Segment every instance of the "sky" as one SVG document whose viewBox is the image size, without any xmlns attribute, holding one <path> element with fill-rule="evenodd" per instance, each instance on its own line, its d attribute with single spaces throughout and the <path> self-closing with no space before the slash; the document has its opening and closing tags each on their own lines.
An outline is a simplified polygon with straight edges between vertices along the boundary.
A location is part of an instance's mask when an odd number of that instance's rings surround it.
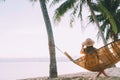
<svg viewBox="0 0 120 80">
<path fill-rule="evenodd" d="M 47 34 L 44 21 L 39 2 L 34 3 L 34 5 L 28 0 L 7 0 L 4 2 L 0 1 L 0 58 L 8 57 L 17 58 L 22 58 L 22 57 L 26 58 L 30 58 L 49 57 L 48 43 Z M 88 28 L 81 29 L 81 24 L 80 20 L 78 20 L 75 22 L 74 23 L 72 29 L 69 24 L 69 19 L 70 17 L 67 13 L 61 20 L 61 22 L 54 24 L 53 20 L 54 10 L 55 8 L 48 7 L 48 10 L 50 18 L 52 24 L 53 34 L 54 32 L 55 45 L 64 52 L 65 51 L 66 51 L 71 54 L 69 55 L 76 56 L 80 56 L 79 52 L 81 47 L 81 44 L 85 39 L 90 37 L 96 41 L 97 28 L 92 26 L 96 26 L 95 25 L 89 24 L 87 24 L 87 18 L 85 17 L 85 21 L 82 22 L 82 23 L 84 27 L 89 26 Z M 65 57 L 57 48 L 56 51 L 56 56 L 59 57 Z M 84 16 L 86 16 L 88 13 L 85 9 L 83 17 Z M 95 46 L 97 46 L 101 44 L 95 43 Z"/>
</svg>

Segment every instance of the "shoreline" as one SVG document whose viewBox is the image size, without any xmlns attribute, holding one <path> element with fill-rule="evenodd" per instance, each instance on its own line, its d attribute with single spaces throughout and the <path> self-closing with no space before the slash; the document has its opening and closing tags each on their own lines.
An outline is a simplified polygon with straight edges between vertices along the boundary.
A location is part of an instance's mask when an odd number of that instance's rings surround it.
<svg viewBox="0 0 120 80">
<path fill-rule="evenodd" d="M 56 78 L 50 79 L 50 78 L 46 76 L 47 77 L 37 77 L 33 78 L 19 79 L 17 80 L 120 80 L 120 68 L 118 67 L 114 67 L 116 68 L 109 68 L 105 70 L 106 74 L 111 77 L 105 77 L 102 73 L 102 75 L 99 76 L 101 77 L 96 78 L 97 72 L 84 72 L 76 73 L 68 74 L 58 75 L 58 78 Z"/>
</svg>

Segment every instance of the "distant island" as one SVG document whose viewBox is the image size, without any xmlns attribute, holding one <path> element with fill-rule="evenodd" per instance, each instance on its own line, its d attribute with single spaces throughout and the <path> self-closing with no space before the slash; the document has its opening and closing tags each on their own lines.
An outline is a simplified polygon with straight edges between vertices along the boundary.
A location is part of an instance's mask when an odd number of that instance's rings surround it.
<svg viewBox="0 0 120 80">
<path fill-rule="evenodd" d="M 49 58 L 0 58 L 0 62 L 49 62 Z M 68 58 L 60 57 L 58 57 L 56 58 L 58 62 L 64 62 L 69 61 Z"/>
</svg>

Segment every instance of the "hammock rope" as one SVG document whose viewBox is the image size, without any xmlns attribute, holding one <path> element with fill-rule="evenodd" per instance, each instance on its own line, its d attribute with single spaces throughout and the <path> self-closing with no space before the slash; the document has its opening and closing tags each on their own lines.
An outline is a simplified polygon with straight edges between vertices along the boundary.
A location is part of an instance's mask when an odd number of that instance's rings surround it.
<svg viewBox="0 0 120 80">
<path fill-rule="evenodd" d="M 59 48 L 55 45 L 55 48 L 60 51 L 60 52 L 64 54 L 64 52 Z"/>
<path fill-rule="evenodd" d="M 71 57 L 71 56 L 67 54 L 67 53 L 62 51 L 61 49 L 56 46 L 55 46 L 57 50 L 58 50 L 63 54 L 67 56 L 73 63 L 74 61 Z"/>
</svg>

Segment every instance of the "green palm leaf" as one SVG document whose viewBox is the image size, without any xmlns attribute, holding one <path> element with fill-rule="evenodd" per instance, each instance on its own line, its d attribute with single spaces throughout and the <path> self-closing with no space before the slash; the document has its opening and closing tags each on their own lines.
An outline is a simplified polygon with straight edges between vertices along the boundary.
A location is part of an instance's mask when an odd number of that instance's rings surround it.
<svg viewBox="0 0 120 80">
<path fill-rule="evenodd" d="M 66 1 L 62 4 L 61 4 L 59 8 L 56 9 L 54 18 L 56 18 L 54 19 L 60 21 L 61 16 L 63 16 L 65 12 L 66 12 L 73 7 L 75 2 L 77 1 L 75 0 L 68 0 Z"/>
<path fill-rule="evenodd" d="M 109 21 L 112 27 L 112 29 L 115 33 L 119 32 L 117 30 L 117 26 L 115 21 L 113 17 L 109 11 L 101 4 L 101 3 L 100 1 L 98 5 L 103 15 L 105 15 Z"/>
</svg>

